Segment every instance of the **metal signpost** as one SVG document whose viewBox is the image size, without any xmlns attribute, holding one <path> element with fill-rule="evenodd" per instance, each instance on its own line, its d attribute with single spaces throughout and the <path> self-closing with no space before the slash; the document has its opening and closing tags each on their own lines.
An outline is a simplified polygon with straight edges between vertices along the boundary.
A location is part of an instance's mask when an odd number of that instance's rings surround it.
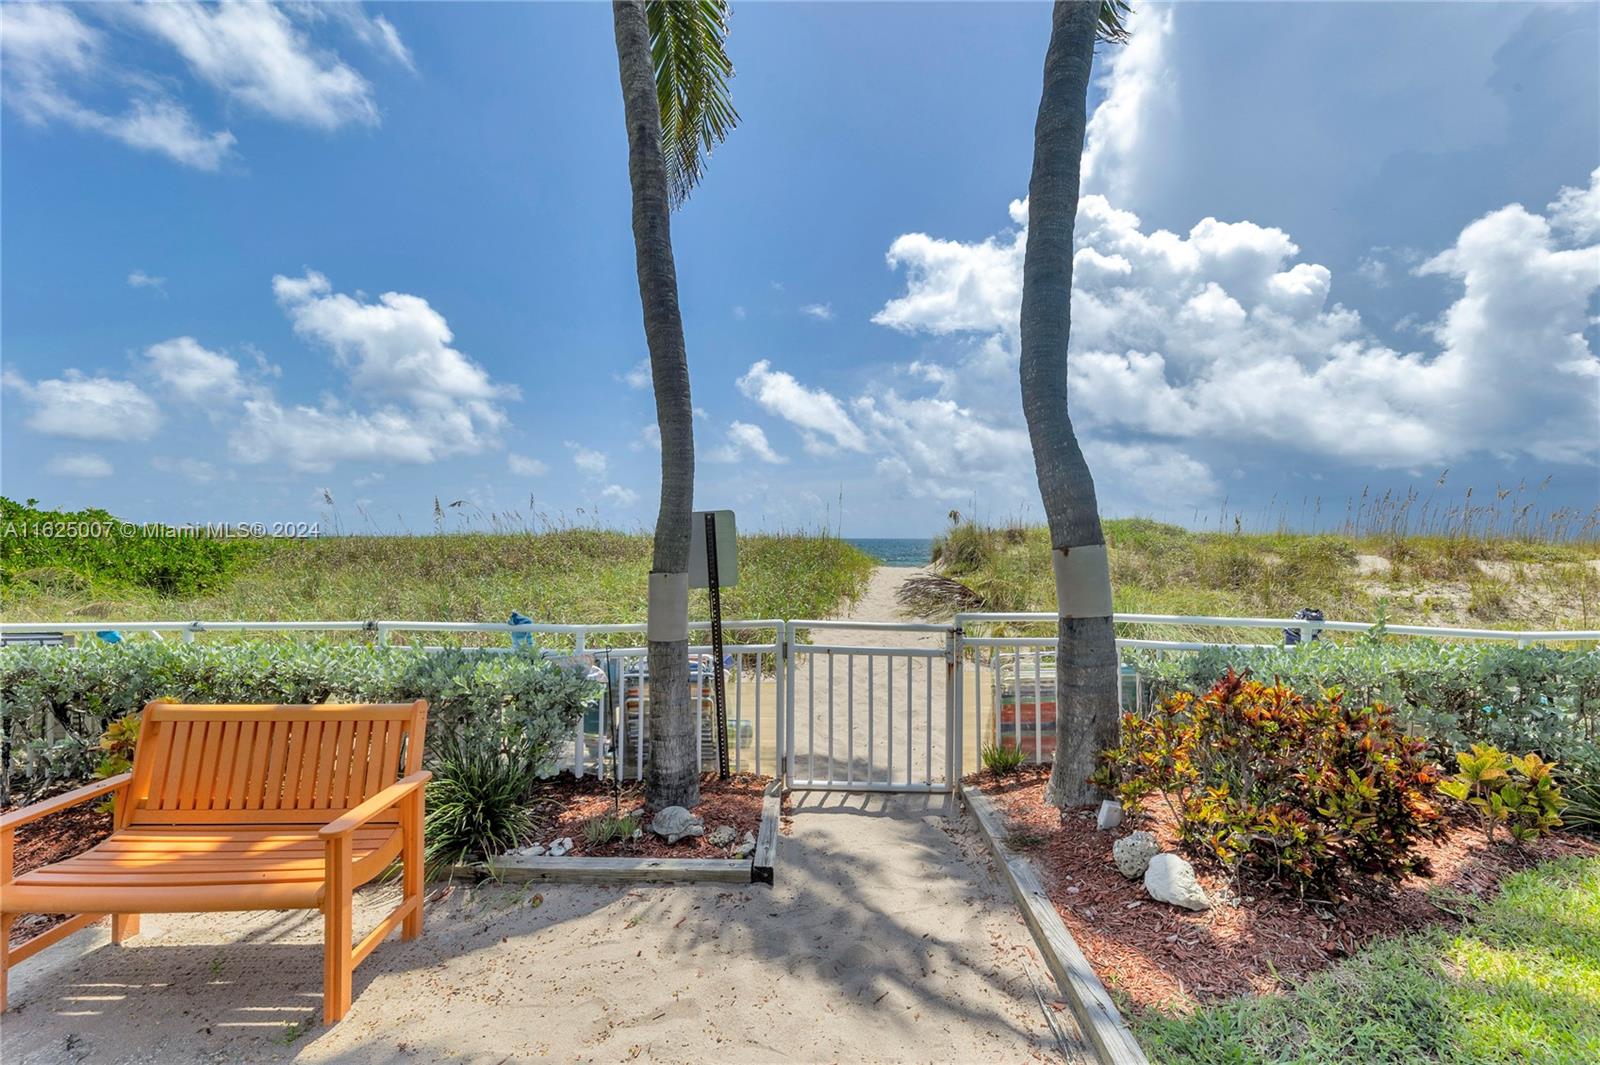
<svg viewBox="0 0 1600 1065">
<path fill-rule="evenodd" d="M 711 614 L 716 743 L 720 780 L 729 777 L 729 756 L 727 740 L 725 679 L 723 666 L 724 652 L 720 590 L 722 585 L 736 585 L 738 576 L 735 526 L 733 511 L 695 512 L 691 530 L 703 534 L 704 553 L 692 549 L 697 545 L 691 543 L 690 587 L 707 587 Z M 701 557 L 705 559 L 703 573 L 698 563 Z"/>
</svg>

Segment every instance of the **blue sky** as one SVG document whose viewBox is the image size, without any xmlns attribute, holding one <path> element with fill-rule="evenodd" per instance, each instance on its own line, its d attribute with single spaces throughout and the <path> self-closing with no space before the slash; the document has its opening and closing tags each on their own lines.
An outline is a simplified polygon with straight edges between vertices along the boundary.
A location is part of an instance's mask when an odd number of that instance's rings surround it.
<svg viewBox="0 0 1600 1065">
<path fill-rule="evenodd" d="M 98 505 L 137 520 L 313 521 L 336 510 L 344 529 L 429 530 L 435 496 L 481 526 L 495 512 L 637 527 L 653 519 L 658 472 L 630 239 L 624 137 L 608 7 L 503 3 L 213 8 L 4 5 L 0 167 L 3 492 L 54 506 Z M 1592 509 L 1600 498 L 1600 303 L 1600 6 L 1206 3 L 1140 9 L 1131 46 L 1100 50 L 1079 238 L 1071 400 L 1108 515 L 1145 514 L 1192 524 L 1339 516 L 1359 493 L 1419 489 L 1452 500 L 1526 482 L 1538 507 Z M 1016 311 L 1032 133 L 1049 15 L 1044 5 L 735 4 L 731 41 L 740 124 L 673 225 L 697 419 L 699 504 L 737 509 L 743 528 L 841 526 L 847 535 L 927 535 L 952 507 L 992 518 L 1039 516 L 1015 379 Z"/>
</svg>

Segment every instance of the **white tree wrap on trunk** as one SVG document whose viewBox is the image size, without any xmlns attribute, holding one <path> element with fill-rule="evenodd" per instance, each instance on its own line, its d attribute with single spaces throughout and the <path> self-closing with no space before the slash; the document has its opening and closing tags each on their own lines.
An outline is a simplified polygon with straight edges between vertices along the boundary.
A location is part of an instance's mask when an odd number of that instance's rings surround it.
<svg viewBox="0 0 1600 1065">
<path fill-rule="evenodd" d="M 688 633 L 687 605 L 688 601 L 688 573 L 651 573 L 648 578 L 647 641 L 668 643 L 687 641 Z"/>
<path fill-rule="evenodd" d="M 1020 385 L 1041 494 L 1057 562 L 1059 620 L 1056 680 L 1056 748 L 1047 799 L 1058 806 L 1091 804 L 1099 795 L 1089 780 L 1100 750 L 1115 743 L 1117 732 L 1117 665 L 1108 568 L 1102 567 L 1104 542 L 1092 477 L 1070 421 L 1068 402 L 1068 370 L 1074 227 L 1078 203 L 1088 88 L 1101 7 L 1099 2 L 1063 2 L 1055 4 L 1035 133 L 1035 156 L 1029 188 L 1029 215 L 1020 327 Z"/>
<path fill-rule="evenodd" d="M 1113 613 L 1108 557 L 1105 547 L 1101 544 L 1053 550 L 1052 557 L 1059 618 L 1111 617 Z"/>
</svg>

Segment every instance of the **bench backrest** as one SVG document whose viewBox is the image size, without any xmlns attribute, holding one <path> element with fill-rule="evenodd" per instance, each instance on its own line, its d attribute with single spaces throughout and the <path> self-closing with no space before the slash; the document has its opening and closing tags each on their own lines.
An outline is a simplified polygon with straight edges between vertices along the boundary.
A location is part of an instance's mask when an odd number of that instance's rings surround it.
<svg viewBox="0 0 1600 1065">
<path fill-rule="evenodd" d="M 422 699 L 410 704 L 302 705 L 198 705 L 152 702 L 144 710 L 126 813 L 119 811 L 119 824 L 269 823 L 325 823 L 420 767 L 428 703 Z"/>
</svg>

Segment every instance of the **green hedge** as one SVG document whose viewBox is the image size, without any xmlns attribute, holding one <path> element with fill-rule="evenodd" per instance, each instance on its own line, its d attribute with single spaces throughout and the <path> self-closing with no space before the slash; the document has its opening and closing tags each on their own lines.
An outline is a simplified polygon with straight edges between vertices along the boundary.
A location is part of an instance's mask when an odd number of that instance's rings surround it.
<svg viewBox="0 0 1600 1065">
<path fill-rule="evenodd" d="M 454 649 L 429 653 L 415 648 L 309 642 L 252 641 L 209 644 L 139 640 L 116 644 L 88 643 L 78 648 L 13 646 L 0 650 L 0 723 L 5 745 L 0 791 L 25 800 L 58 782 L 88 777 L 99 758 L 97 744 L 106 724 L 160 697 L 183 702 L 317 703 L 327 701 L 398 702 L 422 698 L 430 701 L 430 743 L 443 732 L 472 722 L 515 734 L 533 751 L 548 751 L 567 735 L 599 689 L 577 668 L 556 664 L 530 651 L 497 654 Z"/>
<path fill-rule="evenodd" d="M 1196 652 L 1138 652 L 1133 658 L 1145 683 L 1146 705 L 1179 689 L 1202 693 L 1230 668 L 1269 682 L 1274 678 L 1301 692 L 1341 688 L 1349 699 L 1365 704 L 1378 700 L 1392 706 L 1411 732 L 1426 736 L 1443 757 L 1476 742 L 1488 742 L 1512 752 L 1538 751 L 1548 759 L 1575 765 L 1600 766 L 1600 651 L 1568 651 L 1539 647 L 1520 648 L 1502 644 L 1466 644 L 1370 639 L 1349 643 L 1318 642 L 1297 647 L 1217 648 Z"/>
</svg>

